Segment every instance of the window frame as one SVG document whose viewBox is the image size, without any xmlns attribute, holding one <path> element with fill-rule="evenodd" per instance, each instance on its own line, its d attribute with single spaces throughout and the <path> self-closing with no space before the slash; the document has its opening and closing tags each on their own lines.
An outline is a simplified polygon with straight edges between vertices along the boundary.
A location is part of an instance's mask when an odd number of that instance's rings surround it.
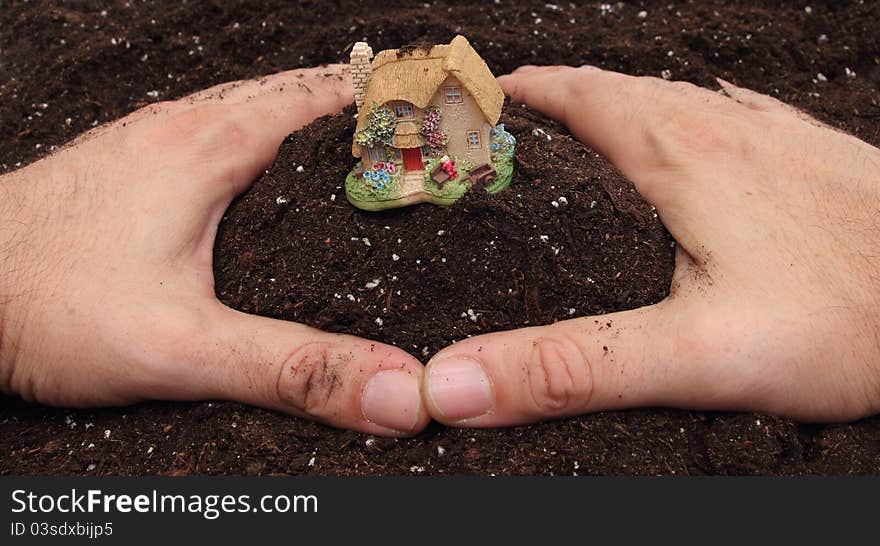
<svg viewBox="0 0 880 546">
<path fill-rule="evenodd" d="M 467 134 L 468 149 L 482 149 L 482 141 L 480 133 L 478 130 L 468 130 L 466 134 Z M 472 141 L 471 136 L 476 136 L 475 143 Z"/>
<path fill-rule="evenodd" d="M 398 119 L 410 119 L 414 118 L 414 111 L 413 106 L 411 103 L 404 101 L 399 101 L 394 103 L 393 107 L 395 114 Z"/>
<path fill-rule="evenodd" d="M 463 102 L 463 96 L 462 89 L 460 85 L 450 85 L 444 87 L 444 96 L 446 104 L 459 104 Z"/>
<path fill-rule="evenodd" d="M 387 157 L 385 146 L 381 144 L 377 144 L 369 148 L 369 155 L 372 163 L 385 162 Z"/>
</svg>

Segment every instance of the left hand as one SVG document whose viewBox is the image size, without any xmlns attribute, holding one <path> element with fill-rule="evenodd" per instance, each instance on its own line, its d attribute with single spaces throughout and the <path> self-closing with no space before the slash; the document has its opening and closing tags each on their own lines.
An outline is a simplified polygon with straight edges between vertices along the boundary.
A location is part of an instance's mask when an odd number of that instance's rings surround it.
<svg viewBox="0 0 880 546">
<path fill-rule="evenodd" d="M 46 404 L 68 406 L 118 405 L 153 399 L 178 400 L 225 399 L 266 407 L 337 426 L 381 435 L 400 436 L 418 433 L 429 421 L 418 390 L 424 366 L 398 348 L 350 336 L 322 332 L 302 325 L 245 314 L 222 305 L 214 296 L 212 254 L 217 225 L 232 199 L 246 188 L 273 159 L 283 138 L 320 115 L 337 112 L 352 100 L 351 81 L 343 66 L 285 72 L 257 80 L 222 85 L 180 100 L 155 104 L 89 133 L 55 154 L 0 179 L 0 390 Z"/>
</svg>

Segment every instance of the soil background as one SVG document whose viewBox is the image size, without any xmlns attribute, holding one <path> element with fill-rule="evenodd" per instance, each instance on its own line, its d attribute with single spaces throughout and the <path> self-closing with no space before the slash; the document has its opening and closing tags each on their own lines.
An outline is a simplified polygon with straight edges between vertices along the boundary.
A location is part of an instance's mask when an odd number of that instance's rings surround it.
<svg viewBox="0 0 880 546">
<path fill-rule="evenodd" d="M 550 4 L 543 2 L 261 2 L 0 2 L 0 174 L 35 161 L 85 130 L 157 100 L 172 99 L 220 82 L 346 59 L 351 44 L 366 37 L 375 51 L 411 43 L 446 43 L 457 33 L 465 34 L 497 75 L 523 64 L 590 64 L 634 74 L 672 77 L 714 88 L 715 75 L 777 97 L 876 145 L 880 143 L 880 2 L 756 2 L 659 2 Z M 672 242 L 652 211 L 608 163 L 570 138 L 562 127 L 514 104 L 502 119 L 519 140 L 512 188 L 493 198 L 474 191 L 450 209 L 422 206 L 373 215 L 355 210 L 345 202 L 342 179 L 350 165 L 351 111 L 320 120 L 285 140 L 274 166 L 226 214 L 214 249 L 218 297 L 240 309 L 395 343 L 423 360 L 450 341 L 482 332 L 638 307 L 664 298 L 672 269 Z M 7 396 L 0 399 L 0 474 L 103 475 L 172 474 L 563 474 L 876 474 L 880 468 L 880 416 L 849 424 L 807 425 L 767 415 L 652 409 L 604 413 L 508 430 L 451 430 L 435 425 L 414 439 L 390 440 L 338 430 L 230 402 L 150 403 L 127 408 L 77 411 L 37 407 Z M 376 278 L 383 282 L 371 291 L 364 284 Z"/>
</svg>

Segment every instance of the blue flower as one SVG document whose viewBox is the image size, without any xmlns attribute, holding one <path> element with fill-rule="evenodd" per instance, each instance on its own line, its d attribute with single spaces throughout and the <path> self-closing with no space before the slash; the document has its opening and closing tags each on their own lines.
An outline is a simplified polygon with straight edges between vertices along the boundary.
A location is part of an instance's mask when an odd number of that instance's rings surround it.
<svg viewBox="0 0 880 546">
<path fill-rule="evenodd" d="M 383 175 L 382 178 L 382 182 L 384 183 L 388 183 L 390 179 L 388 175 Z"/>
<path fill-rule="evenodd" d="M 384 176 L 385 174 L 385 169 L 380 169 L 376 172 L 381 176 Z"/>
<path fill-rule="evenodd" d="M 382 182 L 378 182 L 375 186 L 375 189 L 380 190 L 384 188 L 384 184 Z"/>
<path fill-rule="evenodd" d="M 508 152 L 508 157 L 513 158 L 514 154 L 515 153 L 511 150 L 512 151 Z"/>
<path fill-rule="evenodd" d="M 374 171 L 371 174 L 372 179 L 375 181 L 379 179 L 380 177 L 379 173 Z"/>
<path fill-rule="evenodd" d="M 492 150 L 497 150 L 499 149 L 499 145 L 497 142 L 493 142 L 491 145 Z"/>
<path fill-rule="evenodd" d="M 364 171 L 363 175 L 362 175 L 364 179 L 370 179 L 370 171 Z"/>
</svg>

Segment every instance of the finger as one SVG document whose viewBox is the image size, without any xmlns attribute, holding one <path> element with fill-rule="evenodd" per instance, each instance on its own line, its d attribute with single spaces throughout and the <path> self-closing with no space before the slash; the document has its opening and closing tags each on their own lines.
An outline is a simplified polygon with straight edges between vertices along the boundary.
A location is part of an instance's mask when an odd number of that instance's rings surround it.
<svg viewBox="0 0 880 546">
<path fill-rule="evenodd" d="M 425 402 L 431 415 L 441 423 L 470 427 L 508 426 L 604 410 L 650 406 L 711 407 L 723 400 L 717 390 L 725 382 L 712 380 L 713 366 L 698 366 L 686 358 L 678 358 L 674 334 L 677 320 L 675 304 L 668 300 L 657 305 L 620 313 L 565 321 L 552 325 L 484 335 L 464 340 L 441 351 L 428 363 L 424 377 Z"/>
<path fill-rule="evenodd" d="M 349 77 L 350 67 L 345 64 L 334 64 L 317 67 L 291 70 L 247 80 L 242 80 L 222 83 L 181 98 L 180 102 L 191 104 L 206 103 L 236 103 L 245 102 L 266 94 L 284 92 L 285 89 L 292 91 L 320 80 L 327 77 Z"/>
<path fill-rule="evenodd" d="M 753 110 L 786 115 L 809 123 L 816 126 L 830 129 L 831 127 L 824 123 L 814 118 L 802 110 L 771 97 L 746 88 L 739 87 L 721 78 L 716 78 L 716 80 L 728 96 L 735 101 Z"/>
<path fill-rule="evenodd" d="M 404 436 L 416 433 L 427 425 L 429 418 L 421 400 L 420 385 L 423 367 L 417 360 L 398 348 L 351 336 L 327 333 L 298 324 L 244 314 L 218 304 L 218 309 L 210 314 L 205 334 L 197 336 L 184 349 L 186 365 L 177 366 L 179 374 L 174 381 L 164 381 L 174 391 L 163 393 L 163 398 L 192 399 L 225 399 L 276 410 L 341 428 L 388 436 Z"/>
<path fill-rule="evenodd" d="M 347 72 L 337 67 L 327 67 L 321 70 L 297 71 L 242 84 L 222 100 L 206 99 L 159 122 L 145 135 L 148 140 L 143 149 L 161 148 L 165 166 L 176 174 L 171 180 L 175 185 L 181 168 L 194 173 L 193 198 L 204 201 L 215 209 L 224 209 L 234 196 L 242 192 L 272 161 L 283 138 L 322 115 L 338 112 L 353 100 L 353 92 Z M 231 102 L 234 95 L 246 101 Z M 167 158 L 178 158 L 177 163 Z"/>
<path fill-rule="evenodd" d="M 513 101 L 520 102 L 566 124 L 575 136 L 610 159 L 635 185 L 643 196 L 660 210 L 686 202 L 694 190 L 704 190 L 705 178 L 680 176 L 687 166 L 694 164 L 712 165 L 730 149 L 729 141 L 736 132 L 740 106 L 716 93 L 682 82 L 669 82 L 655 78 L 634 77 L 586 66 L 577 68 L 555 66 L 526 68 L 498 79 Z"/>
</svg>

